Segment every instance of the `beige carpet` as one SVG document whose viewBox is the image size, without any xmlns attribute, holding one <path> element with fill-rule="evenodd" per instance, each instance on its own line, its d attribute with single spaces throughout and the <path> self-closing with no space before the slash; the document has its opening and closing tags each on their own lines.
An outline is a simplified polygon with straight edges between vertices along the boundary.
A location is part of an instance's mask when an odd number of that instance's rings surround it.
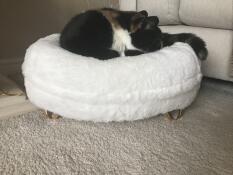
<svg viewBox="0 0 233 175">
<path fill-rule="evenodd" d="M 225 84 L 206 79 L 196 101 L 189 109 L 187 109 L 183 118 L 177 121 L 169 121 L 165 117 L 160 116 L 145 120 L 133 122 L 115 123 L 103 123 L 81 122 L 67 119 L 51 120 L 47 119 L 41 111 L 31 113 L 0 121 L 0 175 L 42 174 L 60 175 L 73 174 L 87 174 L 102 175 L 107 174 L 112 175 L 148 175 L 153 174 L 160 175 L 213 175 L 217 174 L 222 175 L 232 175 L 233 171 L 233 84 Z"/>
</svg>

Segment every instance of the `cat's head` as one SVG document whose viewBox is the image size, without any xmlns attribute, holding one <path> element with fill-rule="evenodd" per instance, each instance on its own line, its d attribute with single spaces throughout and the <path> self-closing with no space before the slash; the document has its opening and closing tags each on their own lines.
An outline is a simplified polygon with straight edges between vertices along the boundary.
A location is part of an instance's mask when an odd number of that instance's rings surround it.
<svg viewBox="0 0 233 175">
<path fill-rule="evenodd" d="M 141 29 L 149 30 L 152 29 L 153 30 L 158 28 L 159 20 L 160 19 L 156 16 L 150 16 L 146 18 L 143 22 L 141 26 Z"/>
<path fill-rule="evenodd" d="M 129 23 L 130 24 L 129 31 L 131 33 L 133 33 L 141 29 L 142 29 L 143 25 L 146 20 L 148 16 L 148 15 L 147 11 L 143 10 L 144 11 L 137 12 L 134 14 L 132 16 Z"/>
<path fill-rule="evenodd" d="M 159 22 L 159 18 L 156 16 L 148 16 L 148 15 L 147 11 L 143 10 L 144 11 L 137 12 L 131 16 L 129 24 L 131 24 L 130 25 L 129 29 L 128 29 L 130 33 L 133 33 L 138 31 L 139 30 L 160 30 L 158 26 Z"/>
<path fill-rule="evenodd" d="M 139 12 L 133 11 L 118 11 L 118 13 L 116 17 L 116 19 L 120 26 L 124 29 L 128 30 L 129 33 L 133 33 L 139 30 L 142 26 L 144 22 L 148 16 L 148 12 L 144 10 Z"/>
<path fill-rule="evenodd" d="M 155 51 L 161 49 L 163 47 L 162 40 L 162 32 L 160 28 L 158 26 L 159 22 L 159 18 L 156 16 L 150 16 L 148 17 L 147 17 L 142 26 L 142 30 L 146 30 L 151 31 L 151 36 L 153 39 L 153 41 L 150 47 L 146 48 L 148 49 L 148 52 Z"/>
<path fill-rule="evenodd" d="M 129 33 L 134 33 L 142 29 L 153 29 L 158 26 L 159 20 L 157 16 L 148 16 L 148 12 L 146 10 L 138 11 L 140 12 L 132 11 L 120 11 L 115 9 L 109 8 L 103 8 L 101 10 L 105 17 L 116 27 L 120 27 L 126 30 L 128 30 Z"/>
<path fill-rule="evenodd" d="M 158 50 L 162 48 L 162 36 L 163 36 L 162 32 L 158 26 L 159 20 L 157 16 L 149 16 L 144 19 L 142 24 L 141 25 L 139 30 L 134 33 L 131 34 L 132 40 L 135 43 L 137 43 L 137 47 L 144 51 L 145 52 L 150 52 Z"/>
</svg>

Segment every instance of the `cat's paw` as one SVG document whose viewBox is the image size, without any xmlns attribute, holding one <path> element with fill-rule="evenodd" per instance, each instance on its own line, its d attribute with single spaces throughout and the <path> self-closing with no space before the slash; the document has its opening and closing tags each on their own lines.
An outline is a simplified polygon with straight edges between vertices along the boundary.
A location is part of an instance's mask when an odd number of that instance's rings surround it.
<svg viewBox="0 0 233 175">
<path fill-rule="evenodd" d="M 144 53 L 138 50 L 126 50 L 125 52 L 125 56 L 135 56 L 143 54 Z"/>
</svg>

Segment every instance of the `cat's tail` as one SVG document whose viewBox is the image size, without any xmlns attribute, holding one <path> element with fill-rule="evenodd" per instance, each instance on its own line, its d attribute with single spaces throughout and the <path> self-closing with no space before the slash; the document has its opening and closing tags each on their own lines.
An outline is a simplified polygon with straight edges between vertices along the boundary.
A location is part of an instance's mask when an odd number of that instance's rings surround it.
<svg viewBox="0 0 233 175">
<path fill-rule="evenodd" d="M 206 47 L 206 43 L 199 37 L 194 34 L 190 33 L 173 34 L 163 33 L 163 45 L 165 46 L 169 46 L 175 43 L 176 42 L 183 42 L 189 44 L 193 49 L 197 56 L 200 60 L 206 60 L 208 55 L 208 51 Z"/>
</svg>

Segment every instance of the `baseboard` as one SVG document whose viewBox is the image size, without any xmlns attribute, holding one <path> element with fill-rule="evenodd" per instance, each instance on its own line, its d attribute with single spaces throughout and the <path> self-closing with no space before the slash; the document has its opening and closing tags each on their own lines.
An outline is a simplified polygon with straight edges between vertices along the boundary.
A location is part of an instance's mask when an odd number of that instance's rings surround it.
<svg viewBox="0 0 233 175">
<path fill-rule="evenodd" d="M 2 73 L 4 75 L 8 75 L 15 74 L 21 72 L 21 66 L 23 62 L 23 58 L 12 58 L 4 59 L 0 58 L 0 73 Z"/>
<path fill-rule="evenodd" d="M 0 119 L 7 118 L 13 116 L 22 114 L 33 111 L 37 110 L 37 109 L 34 105 L 30 103 L 30 101 L 26 99 L 25 95 L 21 89 L 19 88 L 15 82 L 0 74 L 0 91 L 1 89 L 0 96 Z M 16 95 L 9 95 L 3 93 L 7 92 L 6 93 L 14 94 Z"/>
</svg>

